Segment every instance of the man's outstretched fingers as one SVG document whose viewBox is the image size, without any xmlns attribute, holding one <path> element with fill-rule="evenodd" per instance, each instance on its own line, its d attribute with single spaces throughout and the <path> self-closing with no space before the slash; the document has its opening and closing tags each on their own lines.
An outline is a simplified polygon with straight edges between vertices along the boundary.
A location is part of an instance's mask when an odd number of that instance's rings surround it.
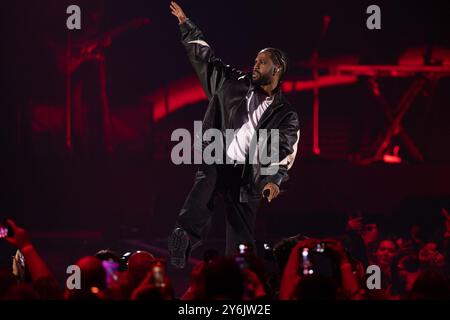
<svg viewBox="0 0 450 320">
<path fill-rule="evenodd" d="M 180 24 L 184 23 L 186 20 L 186 16 L 182 9 L 181 8 L 177 3 L 172 1 L 170 5 L 171 13 L 178 18 Z"/>
</svg>

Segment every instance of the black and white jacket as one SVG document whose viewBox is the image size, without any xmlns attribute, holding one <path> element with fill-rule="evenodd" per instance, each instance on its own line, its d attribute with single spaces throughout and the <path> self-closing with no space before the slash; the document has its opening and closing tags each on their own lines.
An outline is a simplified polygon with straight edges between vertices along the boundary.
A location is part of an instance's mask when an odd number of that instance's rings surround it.
<svg viewBox="0 0 450 320">
<path fill-rule="evenodd" d="M 222 131 L 225 138 L 225 130 L 231 128 L 232 119 L 238 108 L 246 108 L 246 96 L 254 87 L 252 83 L 251 75 L 235 69 L 223 63 L 214 53 L 205 40 L 202 31 L 188 18 L 180 27 L 182 42 L 186 49 L 189 59 L 197 74 L 209 100 L 209 104 L 203 120 L 203 130 L 214 128 Z M 265 111 L 257 125 L 256 132 L 260 129 L 267 129 L 269 134 L 271 129 L 279 129 L 279 158 L 278 169 L 274 175 L 261 175 L 261 163 L 253 164 L 247 163 L 243 168 L 240 190 L 240 202 L 247 202 L 249 198 L 261 193 L 266 183 L 271 182 L 280 186 L 282 182 L 288 179 L 288 171 L 291 167 L 295 158 L 300 135 L 298 114 L 279 91 L 275 94 L 273 103 Z M 276 165 L 272 163 L 267 165 Z"/>
</svg>

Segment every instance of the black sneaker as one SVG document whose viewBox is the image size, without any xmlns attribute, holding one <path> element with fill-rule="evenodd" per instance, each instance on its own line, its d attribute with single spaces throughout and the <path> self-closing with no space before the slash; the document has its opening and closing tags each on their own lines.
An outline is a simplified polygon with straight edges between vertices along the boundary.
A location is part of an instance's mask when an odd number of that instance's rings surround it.
<svg viewBox="0 0 450 320">
<path fill-rule="evenodd" d="M 188 234 L 181 228 L 176 228 L 168 238 L 168 246 L 170 258 L 170 263 L 175 267 L 181 269 L 186 266 L 189 254 L 190 246 L 190 242 Z"/>
</svg>

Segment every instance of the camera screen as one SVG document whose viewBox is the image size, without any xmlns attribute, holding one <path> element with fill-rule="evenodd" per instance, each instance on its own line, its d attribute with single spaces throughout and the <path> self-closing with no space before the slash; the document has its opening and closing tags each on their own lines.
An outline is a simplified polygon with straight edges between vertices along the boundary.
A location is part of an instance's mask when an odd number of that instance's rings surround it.
<svg viewBox="0 0 450 320">
<path fill-rule="evenodd" d="M 311 254 L 311 262 L 313 266 L 313 269 L 315 274 L 324 276 L 329 277 L 334 277 L 335 275 L 336 266 L 332 258 L 327 254 L 323 251 L 319 252 L 315 252 Z"/>
<path fill-rule="evenodd" d="M 106 261 L 102 261 L 103 268 L 105 269 L 106 275 L 106 280 L 108 288 L 111 287 L 112 283 L 117 281 L 118 279 L 119 264 L 116 262 L 105 260 Z"/>
<path fill-rule="evenodd" d="M 324 243 L 318 243 L 313 249 L 303 248 L 299 255 L 301 260 L 300 265 L 299 275 L 319 275 L 327 277 L 335 277 L 337 274 L 338 267 L 332 256 L 327 251 Z"/>
</svg>

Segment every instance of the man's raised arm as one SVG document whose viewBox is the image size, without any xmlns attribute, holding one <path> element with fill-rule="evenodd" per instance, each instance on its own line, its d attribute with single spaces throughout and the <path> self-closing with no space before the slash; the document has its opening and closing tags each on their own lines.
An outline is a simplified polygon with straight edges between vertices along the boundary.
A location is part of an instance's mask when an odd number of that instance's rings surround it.
<svg viewBox="0 0 450 320">
<path fill-rule="evenodd" d="M 171 13 L 178 18 L 182 38 L 182 42 L 187 50 L 188 56 L 209 99 L 217 92 L 225 81 L 226 80 L 232 77 L 238 77 L 244 75 L 243 73 L 223 63 L 219 58 L 215 57 L 214 53 L 206 41 L 202 32 L 191 20 L 187 18 L 181 7 L 175 2 L 170 3 Z"/>
</svg>

